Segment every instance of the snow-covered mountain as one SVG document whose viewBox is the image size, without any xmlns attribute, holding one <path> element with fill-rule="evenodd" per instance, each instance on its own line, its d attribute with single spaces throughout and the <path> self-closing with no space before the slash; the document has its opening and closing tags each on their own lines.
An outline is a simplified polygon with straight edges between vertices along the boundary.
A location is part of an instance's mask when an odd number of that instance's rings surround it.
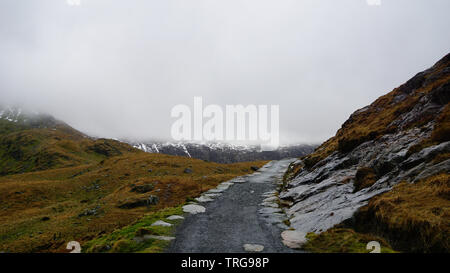
<svg viewBox="0 0 450 273">
<path fill-rule="evenodd" d="M 210 161 L 222 163 L 229 163 L 249 161 L 260 160 L 277 160 L 287 158 L 301 157 L 310 153 L 314 150 L 315 146 L 305 144 L 293 145 L 280 147 L 273 151 L 261 151 L 259 145 L 240 145 L 225 143 L 198 143 L 176 142 L 159 142 L 155 141 L 141 142 L 134 142 L 126 141 L 134 147 L 146 152 L 153 153 L 159 153 L 173 155 L 190 157 Z"/>
</svg>

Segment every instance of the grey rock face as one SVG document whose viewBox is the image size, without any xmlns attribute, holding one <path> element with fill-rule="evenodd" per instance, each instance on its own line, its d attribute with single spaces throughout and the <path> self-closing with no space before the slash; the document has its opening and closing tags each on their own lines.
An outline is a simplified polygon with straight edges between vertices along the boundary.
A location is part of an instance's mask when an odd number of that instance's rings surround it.
<svg viewBox="0 0 450 273">
<path fill-rule="evenodd" d="M 431 160 L 436 154 L 449 152 L 450 142 L 445 142 L 422 150 L 407 157 L 407 153 L 410 148 L 430 136 L 434 124 L 431 122 L 421 129 L 415 128 L 384 136 L 374 141 L 369 141 L 362 144 L 348 154 L 334 153 L 319 163 L 311 171 L 303 170 L 294 178 L 280 195 L 281 199 L 293 202 L 292 206 L 286 211 L 292 227 L 301 232 L 322 232 L 352 217 L 359 208 L 367 204 L 370 199 L 374 196 L 390 190 L 393 186 L 401 181 L 407 181 L 412 183 L 438 173 L 450 171 L 450 160 L 434 164 Z M 356 172 L 360 167 L 369 167 L 376 171 L 377 181 L 371 186 L 355 192 L 353 182 Z"/>
</svg>

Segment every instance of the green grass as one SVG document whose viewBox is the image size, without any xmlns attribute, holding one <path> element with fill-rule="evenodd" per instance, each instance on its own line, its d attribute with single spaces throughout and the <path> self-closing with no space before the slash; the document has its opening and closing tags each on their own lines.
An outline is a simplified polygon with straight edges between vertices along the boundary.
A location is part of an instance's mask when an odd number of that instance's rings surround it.
<svg viewBox="0 0 450 273">
<path fill-rule="evenodd" d="M 161 252 L 168 246 L 170 242 L 161 240 L 149 239 L 142 242 L 137 242 L 133 239 L 138 236 L 140 231 L 143 229 L 150 234 L 160 236 L 169 236 L 173 235 L 175 227 L 182 220 L 167 220 L 166 217 L 173 215 L 183 215 L 182 206 L 172 208 L 168 208 L 146 215 L 134 223 L 111 233 L 92 240 L 85 243 L 83 247 L 83 252 L 91 253 L 94 252 L 135 253 L 141 252 L 146 253 L 150 253 Z M 162 220 L 166 222 L 175 224 L 171 227 L 151 226 L 155 221 Z"/>
</svg>

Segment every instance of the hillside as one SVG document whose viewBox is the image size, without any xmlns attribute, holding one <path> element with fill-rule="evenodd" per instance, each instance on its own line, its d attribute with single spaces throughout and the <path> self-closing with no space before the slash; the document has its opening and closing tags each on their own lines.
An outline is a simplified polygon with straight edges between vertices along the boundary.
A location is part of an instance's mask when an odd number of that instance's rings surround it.
<svg viewBox="0 0 450 273">
<path fill-rule="evenodd" d="M 97 162 L 110 156 L 123 154 L 131 152 L 137 152 L 137 150 L 126 144 L 117 141 L 105 139 L 93 139 L 74 129 L 65 123 L 54 118 L 48 115 L 33 113 L 24 113 L 21 109 L 15 108 L 0 108 L 0 175 L 4 175 L 43 170 L 60 167 L 67 167 Z"/>
<path fill-rule="evenodd" d="M 450 251 L 450 194 L 449 171 L 450 167 L 450 53 L 430 68 L 418 74 L 404 84 L 378 99 L 370 105 L 353 113 L 333 137 L 321 145 L 311 154 L 293 163 L 285 175 L 285 186 L 280 196 L 286 204 L 291 226 L 301 232 L 311 232 L 324 234 L 309 242 L 310 249 L 315 249 L 310 245 L 333 245 L 333 241 L 326 243 L 320 240 L 331 240 L 337 232 L 332 232 L 339 227 L 348 227 L 361 233 L 375 234 L 384 238 L 396 249 L 404 251 L 431 252 Z"/>
<path fill-rule="evenodd" d="M 46 115 L 25 114 L 16 109 L 0 110 L 0 252 L 67 252 L 66 246 L 69 241 L 75 240 L 84 245 L 88 242 L 109 234 L 116 230 L 146 219 L 156 219 L 168 213 L 174 213 L 182 205 L 224 181 L 253 172 L 254 167 L 261 167 L 265 162 L 249 162 L 234 164 L 218 164 L 190 158 L 146 153 L 132 147 L 126 143 L 105 139 L 93 139 L 81 133 L 64 123 Z M 144 246 L 151 252 L 163 250 L 160 242 L 150 241 Z"/>
</svg>

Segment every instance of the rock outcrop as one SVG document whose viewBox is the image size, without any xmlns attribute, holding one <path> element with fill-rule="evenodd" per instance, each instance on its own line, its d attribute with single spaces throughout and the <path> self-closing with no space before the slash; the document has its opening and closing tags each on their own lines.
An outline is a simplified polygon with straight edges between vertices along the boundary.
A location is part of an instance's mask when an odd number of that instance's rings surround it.
<svg viewBox="0 0 450 273">
<path fill-rule="evenodd" d="M 366 206 L 373 197 L 389 191 L 400 182 L 414 183 L 439 174 L 449 175 L 450 169 L 450 106 L 450 53 L 431 68 L 418 74 L 407 82 L 368 106 L 353 113 L 334 137 L 324 143 L 313 153 L 291 164 L 285 176 L 286 180 L 284 189 L 280 195 L 281 199 L 292 205 L 287 210 L 291 226 L 300 232 L 323 232 L 345 221 L 351 221 L 355 214 L 361 207 Z M 450 201 L 444 193 L 447 203 L 440 224 L 448 224 Z M 394 246 L 397 242 L 395 238 L 389 238 Z M 449 187 L 448 181 L 443 187 Z"/>
</svg>

